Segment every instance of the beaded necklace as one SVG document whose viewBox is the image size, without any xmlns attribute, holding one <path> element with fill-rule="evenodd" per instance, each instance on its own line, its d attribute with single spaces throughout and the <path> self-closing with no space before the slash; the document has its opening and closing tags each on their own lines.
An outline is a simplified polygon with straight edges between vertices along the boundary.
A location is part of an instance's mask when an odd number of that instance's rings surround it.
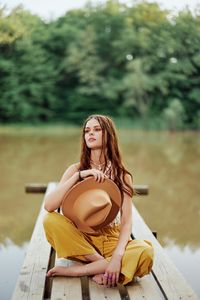
<svg viewBox="0 0 200 300">
<path fill-rule="evenodd" d="M 98 170 L 102 171 L 103 168 L 101 167 L 105 165 L 105 161 L 104 163 L 96 164 L 94 161 L 90 160 L 90 163 L 96 167 L 97 167 Z"/>
<path fill-rule="evenodd" d="M 98 170 L 103 171 L 104 174 L 110 177 L 111 175 L 111 170 L 112 164 L 111 166 L 111 161 L 108 161 L 108 163 L 104 171 L 103 170 L 103 166 L 105 166 L 105 162 L 100 164 L 97 164 L 95 163 L 91 160 L 90 159 L 91 164 L 95 166 Z"/>
</svg>

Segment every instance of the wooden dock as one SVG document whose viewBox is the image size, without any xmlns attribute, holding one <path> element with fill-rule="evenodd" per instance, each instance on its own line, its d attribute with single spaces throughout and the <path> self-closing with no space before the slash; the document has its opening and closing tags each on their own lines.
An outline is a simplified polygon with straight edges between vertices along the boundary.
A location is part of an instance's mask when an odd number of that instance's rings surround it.
<svg viewBox="0 0 200 300">
<path fill-rule="evenodd" d="M 153 244 L 155 255 L 154 263 L 152 272 L 140 279 L 135 280 L 130 284 L 124 286 L 120 284 L 114 288 L 107 288 L 96 284 L 90 278 L 86 276 L 74 278 L 68 277 L 56 277 L 50 278 L 46 277 L 47 271 L 55 265 L 68 265 L 77 263 L 66 259 L 56 259 L 56 254 L 47 241 L 44 232 L 42 223 L 44 215 L 47 214 L 42 205 L 41 209 L 37 219 L 30 243 L 16 285 L 12 298 L 12 300 L 26 300 L 24 299 L 39 300 L 47 299 L 56 300 L 119 300 L 142 300 L 146 299 L 149 300 L 166 299 L 170 300 L 185 299 L 195 300 L 199 299 L 187 282 L 171 261 L 159 243 L 138 212 L 133 204 L 133 226 L 132 233 L 134 238 L 141 239 L 145 239 L 150 240 Z M 50 183 L 47 185 L 30 185 L 26 187 L 26 192 L 50 192 L 56 187 L 56 183 Z M 135 186 L 135 188 L 142 196 L 148 193 L 148 186 Z"/>
</svg>

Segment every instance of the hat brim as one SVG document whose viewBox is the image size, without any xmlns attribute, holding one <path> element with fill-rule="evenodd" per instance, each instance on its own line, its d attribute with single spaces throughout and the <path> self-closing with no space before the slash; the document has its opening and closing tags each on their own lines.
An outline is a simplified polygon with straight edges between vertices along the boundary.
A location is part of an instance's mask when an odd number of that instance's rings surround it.
<svg viewBox="0 0 200 300">
<path fill-rule="evenodd" d="M 61 206 L 63 215 L 70 219 L 81 231 L 89 233 L 94 233 L 100 229 L 110 224 L 114 220 L 118 213 L 121 206 L 121 194 L 119 189 L 117 185 L 110 179 L 105 179 L 104 182 L 97 182 L 93 177 L 89 177 L 75 185 L 64 195 Z M 96 226 L 90 227 L 80 222 L 76 215 L 76 213 L 73 209 L 74 204 L 77 198 L 84 192 L 93 189 L 101 189 L 107 192 L 110 198 L 112 204 L 111 209 L 108 215 L 104 221 Z"/>
</svg>

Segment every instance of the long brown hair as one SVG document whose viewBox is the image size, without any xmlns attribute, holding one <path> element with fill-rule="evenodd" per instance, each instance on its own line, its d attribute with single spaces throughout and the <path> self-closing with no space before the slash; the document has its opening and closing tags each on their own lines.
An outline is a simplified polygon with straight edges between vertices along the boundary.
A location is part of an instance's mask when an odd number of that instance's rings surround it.
<svg viewBox="0 0 200 300">
<path fill-rule="evenodd" d="M 101 155 L 103 155 L 105 159 L 105 169 L 109 160 L 111 161 L 112 167 L 113 179 L 119 188 L 121 192 L 122 198 L 124 192 L 131 197 L 135 194 L 133 187 L 126 182 L 125 177 L 127 173 L 132 177 L 131 173 L 123 166 L 120 152 L 119 150 L 117 137 L 115 127 L 113 121 L 108 116 L 100 115 L 90 115 L 85 121 L 83 125 L 82 136 L 82 146 L 80 160 L 80 170 L 90 169 L 90 159 L 91 149 L 87 147 L 85 140 L 85 129 L 87 122 L 91 119 L 96 119 L 99 123 L 102 130 L 102 146 Z"/>
</svg>

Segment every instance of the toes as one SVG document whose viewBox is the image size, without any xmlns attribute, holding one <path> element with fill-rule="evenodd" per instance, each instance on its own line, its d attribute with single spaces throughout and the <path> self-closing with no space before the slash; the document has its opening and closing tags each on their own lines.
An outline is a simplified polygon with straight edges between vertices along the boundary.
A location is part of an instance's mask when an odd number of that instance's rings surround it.
<svg viewBox="0 0 200 300">
<path fill-rule="evenodd" d="M 52 276 L 51 273 L 52 273 L 51 270 L 49 270 L 46 275 L 47 277 L 51 277 Z"/>
<path fill-rule="evenodd" d="M 95 277 L 96 276 L 92 277 L 92 280 L 96 283 L 98 283 Z"/>
<path fill-rule="evenodd" d="M 102 274 L 98 274 L 92 277 L 93 282 L 94 280 L 97 284 L 102 285 L 103 283 L 103 275 Z"/>
<path fill-rule="evenodd" d="M 55 268 L 53 268 L 49 270 L 46 275 L 48 277 L 50 277 L 55 275 L 55 270 L 56 272 Z"/>
<path fill-rule="evenodd" d="M 102 286 L 103 282 L 103 274 L 101 274 L 100 277 L 100 283 Z"/>
</svg>

